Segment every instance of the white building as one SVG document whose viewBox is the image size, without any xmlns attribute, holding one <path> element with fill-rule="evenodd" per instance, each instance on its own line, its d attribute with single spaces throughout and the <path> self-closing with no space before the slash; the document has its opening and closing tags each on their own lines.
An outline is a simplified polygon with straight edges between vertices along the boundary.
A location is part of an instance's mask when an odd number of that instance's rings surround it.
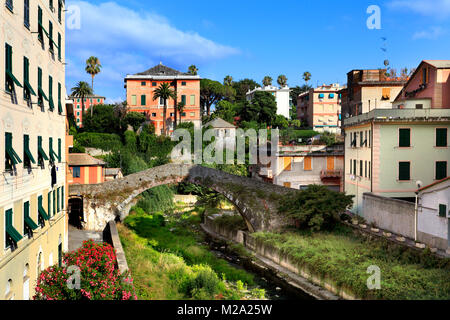
<svg viewBox="0 0 450 320">
<path fill-rule="evenodd" d="M 260 87 L 254 89 L 246 93 L 246 97 L 249 102 L 253 99 L 255 93 L 259 91 L 269 92 L 275 97 L 277 105 L 277 115 L 282 115 L 289 119 L 290 119 L 290 88 L 287 86 L 280 88 L 270 85 L 271 86 L 266 86 L 262 88 Z"/>
<path fill-rule="evenodd" d="M 204 128 L 212 127 L 215 131 L 215 135 L 218 147 L 220 148 L 224 147 L 228 149 L 234 150 L 236 143 L 236 126 L 220 118 L 217 118 L 203 125 Z"/>
<path fill-rule="evenodd" d="M 444 179 L 424 187 L 418 190 L 419 204 L 418 220 L 417 225 L 418 236 L 419 240 L 438 248 L 449 250 L 450 244 L 450 176 Z"/>
</svg>

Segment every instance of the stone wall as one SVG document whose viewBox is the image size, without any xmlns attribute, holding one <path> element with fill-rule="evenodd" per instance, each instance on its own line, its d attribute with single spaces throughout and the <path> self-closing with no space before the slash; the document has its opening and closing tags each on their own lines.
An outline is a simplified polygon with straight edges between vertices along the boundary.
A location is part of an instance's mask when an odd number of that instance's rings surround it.
<svg viewBox="0 0 450 320">
<path fill-rule="evenodd" d="M 116 225 L 115 221 L 109 221 L 103 231 L 103 241 L 113 246 L 115 250 L 117 259 L 117 263 L 121 274 L 125 274 L 129 270 L 124 250 L 123 250 L 122 246 Z"/>
<path fill-rule="evenodd" d="M 414 239 L 414 230 L 415 204 L 405 201 L 393 199 L 375 195 L 371 193 L 363 193 L 363 214 L 364 218 L 369 224 L 371 223 L 380 228 L 410 238 Z"/>
</svg>

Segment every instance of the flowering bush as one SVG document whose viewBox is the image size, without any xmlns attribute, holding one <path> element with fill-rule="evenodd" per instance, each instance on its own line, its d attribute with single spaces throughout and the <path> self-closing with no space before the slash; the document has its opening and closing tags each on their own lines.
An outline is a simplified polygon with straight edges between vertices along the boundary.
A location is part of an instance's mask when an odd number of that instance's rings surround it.
<svg viewBox="0 0 450 320">
<path fill-rule="evenodd" d="M 36 293 L 33 299 L 38 300 L 137 300 L 132 282 L 134 282 L 128 274 L 121 274 L 117 267 L 115 251 L 109 244 L 96 244 L 92 241 L 85 241 L 82 247 L 76 251 L 64 255 L 62 267 L 54 266 L 48 268 L 39 275 L 36 288 Z"/>
</svg>

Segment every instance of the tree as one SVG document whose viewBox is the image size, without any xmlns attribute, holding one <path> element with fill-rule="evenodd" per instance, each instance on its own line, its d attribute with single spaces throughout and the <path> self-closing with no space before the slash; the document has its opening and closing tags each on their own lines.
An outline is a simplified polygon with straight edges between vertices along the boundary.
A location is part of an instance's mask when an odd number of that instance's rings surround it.
<svg viewBox="0 0 450 320">
<path fill-rule="evenodd" d="M 207 79 L 202 79 L 200 82 L 200 98 L 201 104 L 203 108 L 203 113 L 205 109 L 208 116 L 210 115 L 210 110 L 212 105 L 215 104 L 224 98 L 226 93 L 226 89 L 224 87 L 220 82 Z"/>
<path fill-rule="evenodd" d="M 190 67 L 189 65 L 188 72 L 189 74 L 193 75 L 197 75 L 198 73 L 198 69 L 195 65 L 191 65 Z"/>
<path fill-rule="evenodd" d="M 284 75 L 280 75 L 277 80 L 277 82 L 280 86 L 282 88 L 286 86 L 287 84 L 287 77 Z"/>
<path fill-rule="evenodd" d="M 273 123 L 273 127 L 276 128 L 280 129 L 284 129 L 288 127 L 289 127 L 289 122 L 287 118 L 285 116 L 281 115 L 276 115 L 275 119 Z"/>
<path fill-rule="evenodd" d="M 89 84 L 83 81 L 79 81 L 76 86 L 71 89 L 72 93 L 70 95 L 76 98 L 80 98 L 82 102 L 82 115 L 84 118 L 85 106 L 85 97 L 93 94 L 93 91 Z M 93 106 L 90 107 L 93 109 Z M 92 112 L 91 115 L 92 117 Z"/>
<path fill-rule="evenodd" d="M 403 78 L 407 78 L 408 76 L 408 68 L 406 67 L 404 68 L 402 68 L 401 71 L 401 77 Z"/>
<path fill-rule="evenodd" d="M 114 110 L 115 106 L 113 105 L 96 105 L 95 109 L 93 114 L 87 113 L 83 116 L 83 126 L 82 130 L 86 132 L 109 133 L 113 133 L 122 134 L 122 127 L 121 120 L 115 114 Z"/>
<path fill-rule="evenodd" d="M 175 91 L 172 90 L 169 83 L 161 83 L 159 87 L 154 91 L 153 99 L 154 101 L 158 99 L 163 99 L 164 103 L 163 114 L 163 135 L 166 135 L 166 126 L 167 106 L 167 100 L 171 98 L 176 101 L 177 97 Z"/>
<path fill-rule="evenodd" d="M 272 125 L 276 117 L 277 108 L 276 101 L 274 96 L 268 92 L 260 91 L 255 93 L 254 97 L 251 102 L 245 101 L 241 113 L 242 120 L 248 122 L 255 121 L 261 124 Z"/>
<path fill-rule="evenodd" d="M 232 76 L 228 75 L 224 78 L 224 85 L 227 86 L 232 86 L 233 84 L 233 80 Z"/>
<path fill-rule="evenodd" d="M 273 79 L 269 76 L 265 76 L 262 82 L 264 86 L 268 86 L 272 85 L 272 83 Z"/>
<path fill-rule="evenodd" d="M 146 116 L 141 113 L 137 112 L 131 112 L 127 113 L 123 120 L 126 127 L 128 127 L 128 125 L 131 125 L 132 126 L 134 131 L 136 132 L 142 124 L 143 123 L 146 121 Z"/>
<path fill-rule="evenodd" d="M 238 102 L 242 102 L 246 101 L 246 93 L 260 86 L 257 82 L 251 79 L 244 79 L 233 83 L 233 90 L 234 88 L 236 94 L 235 97 L 235 101 Z"/>
<path fill-rule="evenodd" d="M 297 107 L 297 100 L 299 95 L 310 90 L 312 87 L 306 84 L 305 84 L 301 86 L 297 86 L 293 88 L 291 88 L 290 95 L 290 96 L 295 107 L 296 105 Z"/>
<path fill-rule="evenodd" d="M 307 71 L 303 73 L 303 78 L 306 83 L 307 85 L 308 83 L 311 79 L 311 73 Z"/>
<path fill-rule="evenodd" d="M 185 103 L 181 101 L 181 102 L 178 103 L 174 109 L 174 129 L 178 128 L 177 127 L 177 114 L 180 114 L 180 124 L 181 122 L 181 115 L 183 112 L 185 108 Z"/>
<path fill-rule="evenodd" d="M 96 57 L 92 56 L 86 60 L 86 67 L 85 69 L 87 73 L 91 75 L 92 79 L 92 90 L 94 87 L 94 78 L 97 74 L 101 72 L 101 69 L 102 65 L 101 66 L 99 59 Z"/>
<path fill-rule="evenodd" d="M 238 114 L 238 106 L 235 104 L 225 100 L 222 100 L 216 104 L 216 109 L 214 113 L 214 116 L 222 119 L 230 123 L 234 123 L 234 119 Z"/>
</svg>

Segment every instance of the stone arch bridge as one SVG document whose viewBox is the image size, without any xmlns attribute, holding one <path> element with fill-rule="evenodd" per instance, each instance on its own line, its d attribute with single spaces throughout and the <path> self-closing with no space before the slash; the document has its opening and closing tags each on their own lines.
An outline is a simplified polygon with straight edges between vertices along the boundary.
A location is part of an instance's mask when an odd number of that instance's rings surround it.
<svg viewBox="0 0 450 320">
<path fill-rule="evenodd" d="M 270 230 L 275 230 L 290 222 L 284 215 L 279 213 L 277 209 L 282 196 L 290 193 L 294 193 L 298 191 L 267 183 L 254 179 L 234 175 L 218 170 L 196 165 L 178 164 L 168 164 L 127 176 L 123 178 L 94 185 L 70 185 L 69 190 L 69 198 L 82 200 L 84 223 L 83 227 L 88 230 L 102 231 L 110 220 L 122 220 L 127 216 L 130 209 L 137 201 L 137 197 L 143 192 L 157 186 L 178 183 L 185 181 L 210 188 L 223 195 L 235 206 L 242 216 L 251 232 Z"/>
</svg>

